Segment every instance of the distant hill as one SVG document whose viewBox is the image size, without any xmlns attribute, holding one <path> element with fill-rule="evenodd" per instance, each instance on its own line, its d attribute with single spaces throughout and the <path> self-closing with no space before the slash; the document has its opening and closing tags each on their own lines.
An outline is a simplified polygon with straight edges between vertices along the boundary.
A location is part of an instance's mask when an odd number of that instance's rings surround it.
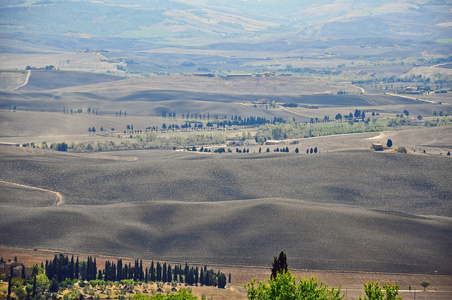
<svg viewBox="0 0 452 300">
<path fill-rule="evenodd" d="M 56 0 L 34 1 L 9 1 L 1 2 L 0 11 L 0 18 L 3 22 L 2 32 L 17 32 L 67 34 L 85 34 L 94 36 L 148 38 L 224 38 L 251 37 L 263 35 L 274 38 L 284 34 L 339 37 L 364 36 L 394 36 L 426 39 L 433 36 L 449 38 L 448 28 L 443 26 L 450 20 L 449 13 L 450 4 L 443 1 L 388 0 L 374 1 L 357 1 L 338 2 L 333 0 L 311 1 L 297 1 L 293 0 L 281 2 L 272 0 L 250 1 L 204 1 L 182 0 L 163 1 L 159 0 L 147 1 L 142 0 L 128 1 L 123 0 L 97 1 Z"/>
</svg>

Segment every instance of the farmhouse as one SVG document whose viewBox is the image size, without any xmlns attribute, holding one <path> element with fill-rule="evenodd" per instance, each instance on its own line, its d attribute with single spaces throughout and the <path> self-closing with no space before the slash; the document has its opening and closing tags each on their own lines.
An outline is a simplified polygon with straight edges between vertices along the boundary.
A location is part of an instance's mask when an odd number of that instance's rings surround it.
<svg viewBox="0 0 452 300">
<path fill-rule="evenodd" d="M 22 270 L 24 267 L 23 265 L 18 263 L 17 261 L 13 261 L 9 260 L 8 262 L 4 262 L 0 263 L 0 274 L 5 274 L 6 276 L 10 276 L 12 271 L 13 278 L 14 277 L 21 277 L 22 275 Z"/>
<path fill-rule="evenodd" d="M 266 104 L 270 104 L 270 100 L 266 99 L 258 99 L 252 103 L 257 104 L 263 105 Z"/>
<path fill-rule="evenodd" d="M 277 145 L 281 143 L 281 141 L 277 140 L 267 140 L 265 143 L 265 145 Z"/>
<path fill-rule="evenodd" d="M 383 151 L 383 145 L 380 143 L 372 143 L 372 148 L 376 151 Z"/>
</svg>

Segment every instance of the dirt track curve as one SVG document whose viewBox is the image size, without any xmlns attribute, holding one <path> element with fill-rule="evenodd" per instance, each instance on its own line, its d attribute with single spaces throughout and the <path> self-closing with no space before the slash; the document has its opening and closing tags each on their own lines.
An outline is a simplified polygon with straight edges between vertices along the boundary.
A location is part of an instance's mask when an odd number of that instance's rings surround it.
<svg viewBox="0 0 452 300">
<path fill-rule="evenodd" d="M 57 197 L 57 201 L 55 203 L 56 207 L 57 206 L 64 204 L 64 198 L 62 194 L 58 192 L 53 191 L 37 187 L 34 187 L 20 184 L 9 182 L 5 182 L 7 181 L 0 180 L 0 183 L 2 183 L 6 184 L 20 187 L 35 190 L 37 190 L 50 193 L 55 195 Z"/>
</svg>

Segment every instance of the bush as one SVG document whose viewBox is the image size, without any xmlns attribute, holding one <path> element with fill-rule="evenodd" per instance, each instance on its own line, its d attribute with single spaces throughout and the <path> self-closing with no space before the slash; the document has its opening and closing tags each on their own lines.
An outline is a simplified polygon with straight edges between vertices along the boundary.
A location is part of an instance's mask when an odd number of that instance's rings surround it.
<svg viewBox="0 0 452 300">
<path fill-rule="evenodd" d="M 399 147 L 395 150 L 399 153 L 407 153 L 407 150 L 405 146 L 401 146 Z"/>
<path fill-rule="evenodd" d="M 337 291 L 334 288 L 330 289 L 322 283 L 318 284 L 318 279 L 314 277 L 307 278 L 301 277 L 297 285 L 295 276 L 292 275 L 290 271 L 279 273 L 274 279 L 271 275 L 268 281 L 268 285 L 260 281 L 256 287 L 255 283 L 255 279 L 244 285 L 247 292 L 247 296 L 249 300 L 272 299 L 286 299 L 290 300 L 301 299 L 324 299 L 337 300 L 342 299 L 345 297 L 340 295 L 340 287 Z"/>
<path fill-rule="evenodd" d="M 384 300 L 382 299 L 391 300 L 398 300 L 402 299 L 401 297 L 397 297 L 400 286 L 396 284 L 386 283 L 388 284 L 383 285 L 383 287 L 384 291 L 383 291 L 378 282 L 370 282 L 368 283 L 364 283 L 364 288 L 366 296 L 363 298 L 359 297 L 359 300 Z"/>
</svg>

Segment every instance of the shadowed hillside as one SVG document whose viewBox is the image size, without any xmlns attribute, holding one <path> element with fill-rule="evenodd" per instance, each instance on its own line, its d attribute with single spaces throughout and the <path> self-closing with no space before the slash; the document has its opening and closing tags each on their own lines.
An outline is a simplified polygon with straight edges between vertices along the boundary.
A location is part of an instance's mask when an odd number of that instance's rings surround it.
<svg viewBox="0 0 452 300">
<path fill-rule="evenodd" d="M 195 153 L 177 153 L 167 156 L 165 151 L 143 151 L 136 162 L 123 162 L 82 158 L 70 155 L 62 155 L 39 157 L 22 157 L 6 156 L 1 159 L 0 163 L 3 173 L 0 178 L 3 180 L 58 191 L 65 196 L 67 204 L 81 204 L 86 205 L 144 201 L 172 200 L 186 202 L 208 202 L 265 198 L 282 198 L 306 200 L 315 202 L 332 203 L 418 214 L 438 215 L 451 217 L 450 202 L 452 191 L 448 180 L 452 161 L 445 157 L 422 157 L 389 153 L 378 153 L 363 151 L 327 153 L 314 155 L 275 154 L 221 155 L 206 155 Z M 83 182 L 83 189 L 79 188 Z"/>
<path fill-rule="evenodd" d="M 195 153 L 170 153 L 163 151 L 136 151 L 138 160 L 129 162 L 62 155 L 2 156 L 0 162 L 2 180 L 53 190 L 62 193 L 66 200 L 64 205 L 31 208 L 22 201 L 12 205 L 10 198 L 3 198 L 0 239 L 6 246 L 37 247 L 193 262 L 256 265 L 266 265 L 270 256 L 283 248 L 293 259 L 293 267 L 315 269 L 338 269 L 395 272 L 428 272 L 433 268 L 443 273 L 452 273 L 449 253 L 451 228 L 450 201 L 452 194 L 449 181 L 451 159 L 443 157 L 427 157 L 356 151 L 306 155 L 250 154 L 246 156 L 232 154 L 223 156 L 203 155 Z M 18 191 L 14 192 L 25 199 L 38 199 L 43 196 Z"/>
<path fill-rule="evenodd" d="M 291 266 L 295 268 L 319 269 L 366 270 L 392 272 L 430 272 L 432 268 L 443 274 L 451 272 L 450 257 L 448 253 L 451 244 L 448 238 L 452 232 L 450 221 L 341 206 L 317 204 L 298 200 L 276 199 L 255 199 L 210 203 L 185 203 L 164 201 L 128 203 L 103 206 L 67 206 L 30 209 L 4 206 L 1 213 L 2 232 L 0 236 L 4 244 L 25 247 L 43 247 L 54 249 L 99 253 L 178 261 L 266 266 L 269 262 L 269 258 L 280 249 L 284 249 L 291 256 Z M 20 241 L 13 236 L 21 236 Z"/>
</svg>

